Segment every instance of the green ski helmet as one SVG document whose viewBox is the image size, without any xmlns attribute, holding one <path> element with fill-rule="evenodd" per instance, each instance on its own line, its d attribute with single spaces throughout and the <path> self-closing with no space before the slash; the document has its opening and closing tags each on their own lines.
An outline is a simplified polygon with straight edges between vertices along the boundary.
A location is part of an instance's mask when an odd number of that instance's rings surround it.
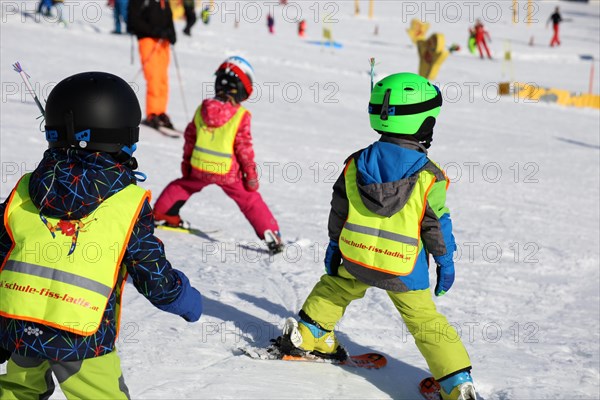
<svg viewBox="0 0 600 400">
<path fill-rule="evenodd" d="M 439 88 L 419 75 L 411 73 L 398 73 L 389 76 L 376 83 L 371 93 L 369 108 L 370 126 L 380 133 L 388 133 L 402 135 L 415 135 L 419 136 L 431 134 L 442 104 L 442 97 Z"/>
</svg>

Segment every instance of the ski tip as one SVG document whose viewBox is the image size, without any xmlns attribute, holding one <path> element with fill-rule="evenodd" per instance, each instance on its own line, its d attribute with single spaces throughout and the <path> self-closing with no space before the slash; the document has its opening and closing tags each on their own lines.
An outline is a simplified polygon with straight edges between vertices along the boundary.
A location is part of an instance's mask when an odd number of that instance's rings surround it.
<svg viewBox="0 0 600 400">
<path fill-rule="evenodd" d="M 379 369 L 385 367 L 387 364 L 387 359 L 384 354 L 376 353 L 366 353 L 359 355 L 350 355 L 346 363 L 358 367 L 369 369 Z"/>
<path fill-rule="evenodd" d="M 425 399 L 430 400 L 441 400 L 440 390 L 440 386 L 438 382 L 432 377 L 428 377 L 424 379 L 419 383 L 419 390 L 421 394 Z"/>
</svg>

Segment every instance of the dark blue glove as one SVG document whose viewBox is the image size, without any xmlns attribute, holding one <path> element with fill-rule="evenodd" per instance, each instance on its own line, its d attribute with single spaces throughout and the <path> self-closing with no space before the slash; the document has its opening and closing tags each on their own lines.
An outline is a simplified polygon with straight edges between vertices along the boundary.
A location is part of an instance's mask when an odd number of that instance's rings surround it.
<svg viewBox="0 0 600 400">
<path fill-rule="evenodd" d="M 327 248 L 325 255 L 324 261 L 326 273 L 331 276 L 337 276 L 339 267 L 342 261 L 342 255 L 337 242 L 331 240 Z"/>
<path fill-rule="evenodd" d="M 437 283 L 434 292 L 437 297 L 441 296 L 445 294 L 451 287 L 454 281 L 455 276 L 455 272 L 453 258 L 452 253 L 441 256 L 434 256 L 434 259 L 437 265 L 436 271 L 437 273 Z"/>
<path fill-rule="evenodd" d="M 171 303 L 163 305 L 157 305 L 158 308 L 164 311 L 175 314 L 180 316 L 189 322 L 195 322 L 200 318 L 202 311 L 202 297 L 199 291 L 191 286 L 187 277 L 187 276 L 180 271 L 175 270 L 179 278 L 182 288 L 180 295 Z"/>
</svg>

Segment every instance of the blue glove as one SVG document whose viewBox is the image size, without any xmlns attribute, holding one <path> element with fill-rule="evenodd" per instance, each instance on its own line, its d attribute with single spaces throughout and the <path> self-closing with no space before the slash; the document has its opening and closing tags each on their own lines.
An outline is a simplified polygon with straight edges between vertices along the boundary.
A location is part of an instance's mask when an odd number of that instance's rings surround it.
<svg viewBox="0 0 600 400">
<path fill-rule="evenodd" d="M 324 261 L 326 273 L 331 276 L 337 276 L 338 272 L 338 269 L 341 264 L 342 260 L 342 255 L 337 242 L 331 240 L 327 248 L 325 255 Z"/>
<path fill-rule="evenodd" d="M 195 322 L 200 318 L 202 311 L 202 297 L 199 291 L 191 286 L 188 277 L 180 271 L 175 270 L 179 278 L 182 288 L 180 295 L 171 303 L 163 305 L 155 305 L 160 309 L 167 312 L 175 314 L 180 316 L 189 322 Z"/>
<path fill-rule="evenodd" d="M 437 297 L 441 296 L 445 294 L 451 287 L 454 281 L 455 276 L 455 272 L 453 258 L 452 253 L 441 256 L 434 256 L 434 259 L 437 265 L 436 271 L 437 273 L 437 283 L 434 292 Z"/>
</svg>

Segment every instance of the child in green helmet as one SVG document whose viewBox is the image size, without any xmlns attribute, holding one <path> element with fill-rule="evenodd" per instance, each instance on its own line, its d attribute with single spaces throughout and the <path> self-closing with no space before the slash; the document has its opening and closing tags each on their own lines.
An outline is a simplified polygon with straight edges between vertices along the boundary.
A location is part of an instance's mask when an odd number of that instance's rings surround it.
<svg viewBox="0 0 600 400">
<path fill-rule="evenodd" d="M 330 241 L 325 257 L 326 272 L 312 290 L 299 313 L 300 320 L 289 318 L 284 325 L 281 347 L 291 354 L 311 353 L 329 358 L 346 358 L 347 354 L 335 337 L 334 328 L 351 302 L 364 296 L 368 288 L 375 287 L 385 290 L 413 336 L 435 379 L 440 382 L 442 399 L 475 400 L 476 396 L 470 373 L 471 361 L 455 330 L 436 309 L 429 288 L 429 254 L 433 255 L 437 268 L 437 284 L 434 290 L 435 296 L 443 296 L 451 287 L 454 280 L 453 252 L 456 248 L 449 211 L 445 205 L 446 193 L 449 182 L 443 171 L 426 156 L 433 138 L 433 129 L 442 104 L 442 98 L 439 89 L 420 76 L 410 73 L 402 73 L 389 76 L 377 83 L 372 91 L 369 109 L 371 127 L 381 134 L 380 140 L 349 156 L 343 173 L 334 185 L 328 226 Z"/>
</svg>

